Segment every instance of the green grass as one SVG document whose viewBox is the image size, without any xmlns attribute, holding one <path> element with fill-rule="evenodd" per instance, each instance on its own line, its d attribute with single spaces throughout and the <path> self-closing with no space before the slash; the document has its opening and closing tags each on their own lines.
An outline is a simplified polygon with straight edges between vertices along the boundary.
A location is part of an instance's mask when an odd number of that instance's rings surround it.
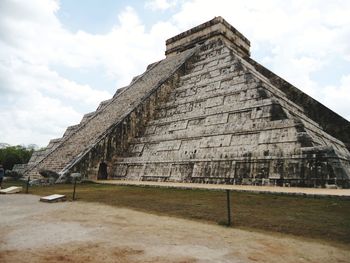
<svg viewBox="0 0 350 263">
<path fill-rule="evenodd" d="M 257 194 L 237 192 L 231 192 L 233 227 L 255 230 L 259 230 L 276 232 L 340 243 L 350 245 L 350 201 L 337 198 L 312 198 L 297 196 L 292 196 L 265 194 Z M 150 213 L 203 221 L 223 225 L 227 221 L 226 193 L 222 191 L 198 190 L 187 190 L 129 186 L 104 185 L 87 183 L 77 185 L 77 197 L 79 201 L 92 202 L 97 202 L 113 206 L 129 208 Z M 42 196 L 55 193 L 67 195 L 68 199 L 72 198 L 72 185 L 62 184 L 64 185 L 40 186 L 34 186 L 29 189 L 29 193 Z M 13 182 L 6 182 L 3 186 L 14 185 Z"/>
</svg>

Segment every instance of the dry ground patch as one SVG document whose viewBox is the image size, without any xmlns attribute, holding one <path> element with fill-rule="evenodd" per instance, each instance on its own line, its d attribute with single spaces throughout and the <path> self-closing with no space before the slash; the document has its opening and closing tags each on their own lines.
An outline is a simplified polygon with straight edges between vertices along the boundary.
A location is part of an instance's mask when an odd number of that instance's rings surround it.
<svg viewBox="0 0 350 263">
<path fill-rule="evenodd" d="M 290 234 L 303 237 L 316 239 L 327 242 L 350 245 L 350 200 L 343 200 L 339 198 L 313 198 L 298 196 L 291 196 L 268 194 L 257 194 L 237 192 L 232 192 L 231 196 L 232 206 L 233 227 L 257 231 L 266 231 L 278 233 Z M 223 225 L 226 223 L 226 193 L 221 191 L 203 190 L 190 190 L 155 188 L 124 186 L 104 185 L 88 183 L 84 183 L 77 186 L 77 194 L 78 200 L 88 202 L 96 202 L 118 207 L 129 208 L 139 211 L 206 222 Z M 68 184 L 59 185 L 30 187 L 29 192 L 36 195 L 45 195 L 55 193 L 66 194 L 70 200 L 72 196 L 72 185 Z"/>
<path fill-rule="evenodd" d="M 288 235 L 261 233 L 183 219 L 146 213 L 133 210 L 96 203 L 79 201 L 49 204 L 38 202 L 39 196 L 20 194 L 0 196 L 0 234 L 0 262 L 32 263 L 57 262 L 202 262 L 279 262 L 349 262 L 350 254 L 349 246 L 343 245 L 335 245 L 294 237 Z"/>
</svg>

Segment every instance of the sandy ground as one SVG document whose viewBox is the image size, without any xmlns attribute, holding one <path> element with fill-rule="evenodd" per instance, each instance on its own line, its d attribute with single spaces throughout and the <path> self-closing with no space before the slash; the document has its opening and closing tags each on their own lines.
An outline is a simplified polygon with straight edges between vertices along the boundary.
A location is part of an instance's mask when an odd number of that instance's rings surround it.
<svg viewBox="0 0 350 263">
<path fill-rule="evenodd" d="M 244 192 L 254 192 L 278 194 L 296 195 L 319 196 L 333 196 L 342 197 L 350 199 L 350 189 L 338 189 L 316 188 L 287 187 L 271 186 L 238 185 L 218 184 L 211 184 L 189 183 L 165 182 L 141 181 L 119 180 L 93 180 L 93 182 L 103 184 L 125 185 L 136 186 L 134 185 L 140 186 L 163 187 L 168 188 L 191 189 L 223 190 L 228 190 Z"/>
<path fill-rule="evenodd" d="M 153 262 L 294 262 L 350 262 L 350 250 L 346 247 L 333 246 L 308 240 L 293 238 L 289 236 L 258 233 L 220 226 L 150 214 L 98 204 L 79 202 L 69 202 L 48 204 L 39 202 L 39 196 L 17 194 L 19 195 L 0 195 L 0 262 Z"/>
</svg>

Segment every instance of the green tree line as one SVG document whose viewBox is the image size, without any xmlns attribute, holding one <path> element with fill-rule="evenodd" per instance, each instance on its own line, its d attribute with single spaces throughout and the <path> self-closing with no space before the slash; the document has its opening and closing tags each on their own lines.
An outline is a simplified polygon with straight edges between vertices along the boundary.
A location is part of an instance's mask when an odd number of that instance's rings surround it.
<svg viewBox="0 0 350 263">
<path fill-rule="evenodd" d="M 10 170 L 13 168 L 14 164 L 23 164 L 28 162 L 34 150 L 33 148 L 27 148 L 23 146 L 17 145 L 19 146 L 10 146 L 3 148 L 0 149 L 0 164 L 3 165 L 4 169 L 6 170 Z"/>
</svg>

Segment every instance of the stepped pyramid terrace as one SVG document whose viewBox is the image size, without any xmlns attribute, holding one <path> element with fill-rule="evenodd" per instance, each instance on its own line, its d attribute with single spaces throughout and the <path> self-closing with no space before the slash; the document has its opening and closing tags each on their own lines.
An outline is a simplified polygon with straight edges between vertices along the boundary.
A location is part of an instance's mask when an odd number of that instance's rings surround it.
<svg viewBox="0 0 350 263">
<path fill-rule="evenodd" d="M 326 185 L 337 185 L 348 189 L 350 177 L 350 123 L 346 120 L 252 59 L 250 55 L 250 41 L 219 16 L 167 40 L 164 59 L 149 65 L 144 73 L 134 78 L 128 86 L 117 90 L 111 99 L 101 102 L 96 111 L 86 114 L 79 124 L 68 127 L 62 138 L 53 139 L 45 149 L 34 153 L 28 164 L 20 167 L 25 175 L 35 178 L 44 172 L 51 171 L 63 177 L 75 172 L 81 173 L 83 178 L 204 183 L 279 185 L 322 187 Z"/>
</svg>

